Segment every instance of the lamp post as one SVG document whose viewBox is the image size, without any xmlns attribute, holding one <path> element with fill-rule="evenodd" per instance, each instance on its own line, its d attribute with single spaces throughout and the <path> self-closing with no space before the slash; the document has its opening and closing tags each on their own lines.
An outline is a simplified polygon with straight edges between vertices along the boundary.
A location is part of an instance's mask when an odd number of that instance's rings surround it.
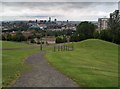
<svg viewBox="0 0 120 89">
<path fill-rule="evenodd" d="M 40 49 L 42 52 L 42 36 L 40 36 Z"/>
<path fill-rule="evenodd" d="M 72 50 L 74 50 L 74 46 L 73 41 L 72 39 Z M 72 31 L 72 35 L 73 37 L 73 33 Z"/>
<path fill-rule="evenodd" d="M 42 39 L 41 37 L 40 49 L 42 52 Z"/>
<path fill-rule="evenodd" d="M 66 50 L 65 41 L 65 36 L 67 35 L 63 35 L 63 40 L 64 46 L 64 50 Z"/>
<path fill-rule="evenodd" d="M 45 45 L 47 45 L 47 28 L 44 28 L 45 36 Z"/>
</svg>

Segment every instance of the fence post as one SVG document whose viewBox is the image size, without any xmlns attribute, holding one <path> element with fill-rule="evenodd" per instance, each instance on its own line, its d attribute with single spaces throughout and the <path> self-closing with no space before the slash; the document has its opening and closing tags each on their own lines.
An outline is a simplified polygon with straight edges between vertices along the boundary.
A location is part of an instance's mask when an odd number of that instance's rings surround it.
<svg viewBox="0 0 120 89">
<path fill-rule="evenodd" d="M 67 51 L 67 46 L 65 46 L 65 50 Z"/>
<path fill-rule="evenodd" d="M 61 52 L 62 50 L 62 45 L 61 47 Z"/>
<path fill-rule="evenodd" d="M 59 45 L 58 47 L 58 52 L 59 50 Z"/>
<path fill-rule="evenodd" d="M 56 51 L 56 47 L 54 45 L 54 53 Z"/>
</svg>

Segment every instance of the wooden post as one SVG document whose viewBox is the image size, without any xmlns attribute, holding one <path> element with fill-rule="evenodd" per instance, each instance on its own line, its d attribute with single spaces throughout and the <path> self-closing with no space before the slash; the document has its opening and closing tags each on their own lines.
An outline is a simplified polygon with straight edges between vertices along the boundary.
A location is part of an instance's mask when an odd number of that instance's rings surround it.
<svg viewBox="0 0 120 89">
<path fill-rule="evenodd" d="M 58 52 L 59 50 L 59 45 L 58 47 Z"/>
<path fill-rule="evenodd" d="M 61 47 L 61 52 L 62 50 L 62 45 Z"/>
<path fill-rule="evenodd" d="M 56 51 L 56 47 L 54 45 L 54 53 Z"/>
<path fill-rule="evenodd" d="M 65 50 L 65 45 L 63 46 L 64 48 L 64 52 Z"/>
</svg>

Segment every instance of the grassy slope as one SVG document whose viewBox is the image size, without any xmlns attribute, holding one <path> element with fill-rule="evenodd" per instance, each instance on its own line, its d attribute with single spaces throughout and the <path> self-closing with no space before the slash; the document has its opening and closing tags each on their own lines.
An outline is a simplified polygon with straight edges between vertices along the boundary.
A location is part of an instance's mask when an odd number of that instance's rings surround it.
<svg viewBox="0 0 120 89">
<path fill-rule="evenodd" d="M 88 39 L 90 40 L 81 41 L 83 42 L 74 43 L 75 50 L 73 51 L 55 52 L 51 52 L 50 50 L 46 56 L 48 60 L 52 65 L 65 74 L 71 78 L 75 81 L 81 86 L 86 87 L 114 87 L 118 86 L 118 50 L 118 45 L 104 41 L 100 40 Z"/>
<path fill-rule="evenodd" d="M 2 63 L 3 67 L 2 65 L 3 69 L 2 67 L 3 72 L 2 70 L 3 82 L 3 86 L 7 86 L 8 85 L 14 80 L 22 73 L 25 72 L 25 71 L 30 69 L 30 66 L 25 64 L 24 65 L 24 60 L 31 54 L 37 52 L 38 52 L 39 49 L 35 48 L 37 49 L 25 50 L 3 50 L 2 53 Z M 3 42 L 3 45 L 4 43 L 6 48 L 11 48 L 16 47 L 14 48 L 18 47 L 22 47 L 26 48 L 24 47 L 29 47 L 29 45 L 25 44 L 10 42 Z"/>
</svg>

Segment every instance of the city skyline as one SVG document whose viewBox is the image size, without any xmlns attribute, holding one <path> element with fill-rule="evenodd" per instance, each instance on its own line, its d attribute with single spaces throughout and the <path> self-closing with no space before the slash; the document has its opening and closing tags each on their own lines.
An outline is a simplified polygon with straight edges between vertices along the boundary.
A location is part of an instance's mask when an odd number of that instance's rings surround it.
<svg viewBox="0 0 120 89">
<path fill-rule="evenodd" d="M 99 17 L 100 18 L 106 17 L 108 18 L 110 13 L 118 9 L 118 3 L 116 2 L 2 2 L 2 9 L 0 11 L 3 13 L 0 15 L 2 18 L 2 20 L 36 20 L 34 19 L 43 20 L 47 20 L 49 16 L 50 18 L 51 16 L 52 20 L 57 19 L 59 21 L 67 21 L 65 20 L 74 21 L 97 21 Z"/>
</svg>

